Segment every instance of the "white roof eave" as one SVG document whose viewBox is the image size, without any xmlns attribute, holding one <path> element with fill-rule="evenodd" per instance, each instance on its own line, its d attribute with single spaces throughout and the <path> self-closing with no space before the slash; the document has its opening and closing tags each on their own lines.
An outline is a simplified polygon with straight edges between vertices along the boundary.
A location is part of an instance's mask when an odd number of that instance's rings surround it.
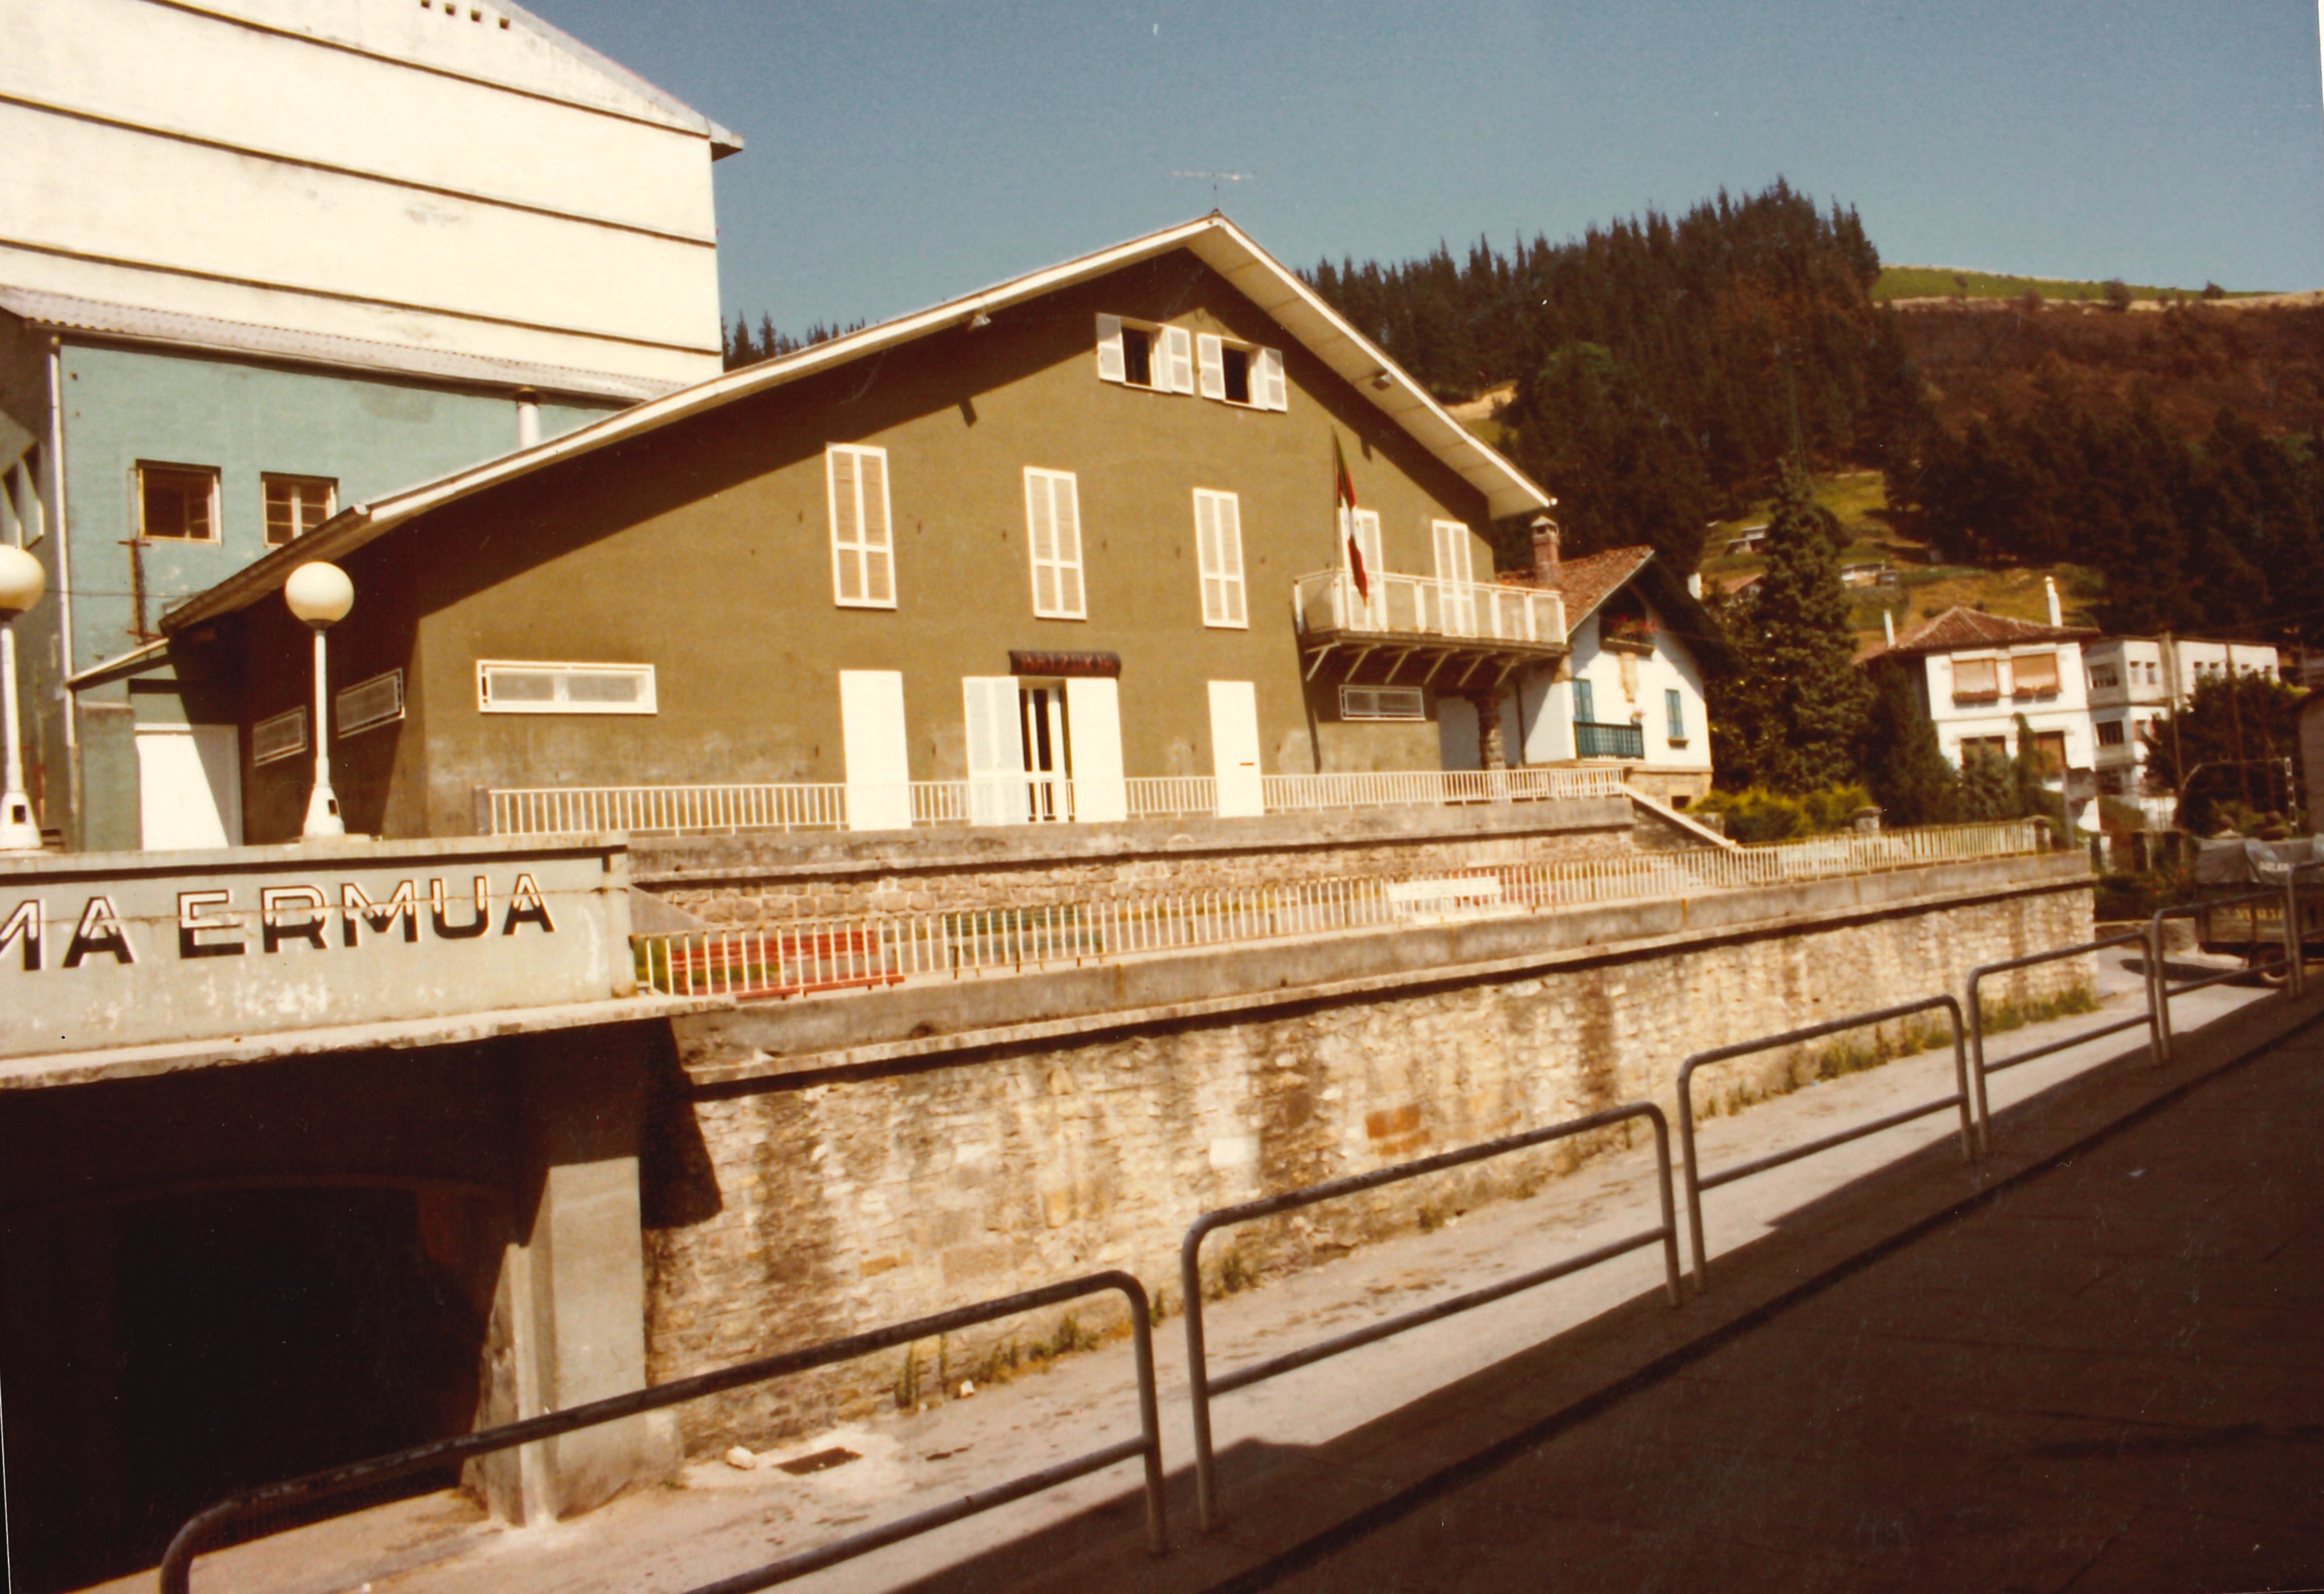
<svg viewBox="0 0 2324 1594">
<path fill-rule="evenodd" d="M 294 543 L 275 551 L 162 616 L 162 628 L 171 633 L 238 609 L 277 588 L 297 563 L 348 554 L 420 513 L 537 471 L 561 459 L 613 445 L 724 405 L 1168 252 L 1185 246 L 1277 320 L 1301 344 L 1484 496 L 1493 519 L 1547 508 L 1549 496 L 1504 457 L 1462 427 L 1421 385 L 1221 214 L 1213 214 L 769 361 L 716 376 L 627 409 L 545 443 L 349 509 Z"/>
</svg>

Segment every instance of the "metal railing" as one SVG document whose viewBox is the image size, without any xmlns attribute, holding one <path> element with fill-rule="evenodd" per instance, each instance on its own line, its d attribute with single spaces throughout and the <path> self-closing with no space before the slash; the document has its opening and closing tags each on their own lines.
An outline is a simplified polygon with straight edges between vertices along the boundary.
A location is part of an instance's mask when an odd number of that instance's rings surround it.
<svg viewBox="0 0 2324 1594">
<path fill-rule="evenodd" d="M 632 938 L 639 980 L 659 994 L 785 996 L 892 985 L 908 979 L 1011 974 L 1201 948 L 1403 925 L 1414 922 L 1416 910 L 1393 889 L 1421 876 L 1409 872 L 1185 892 L 1125 891 L 1100 898 L 986 909 L 798 920 L 767 928 L 701 930 Z M 1685 849 L 1456 869 L 1425 876 L 1437 882 L 1492 882 L 1493 913 L 1505 915 L 1799 883 L 1935 863 L 2021 856 L 2043 848 L 2039 820 L 1865 835 L 1853 832 L 1755 848 Z"/>
<path fill-rule="evenodd" d="M 2282 950 L 2285 960 L 2285 995 L 2299 996 L 2304 988 L 2304 948 L 2299 928 L 2297 878 L 2299 868 L 2324 867 L 2308 864 L 2289 868 L 2282 889 L 2263 887 L 2246 893 L 2161 909 L 2152 915 L 2147 934 L 2151 950 L 2149 984 L 2153 1017 L 2155 1061 L 2171 1061 L 2174 1050 L 2169 1001 L 2174 996 L 2251 975 L 2256 968 L 2236 967 L 2172 985 L 2162 954 L 2163 921 L 2175 917 L 2201 918 L 2218 909 L 2249 904 L 2253 934 L 2250 944 L 2258 945 L 2259 903 L 2276 904 L 2282 919 Z"/>
<path fill-rule="evenodd" d="M 1974 1111 L 1961 1006 L 1950 995 L 1940 995 L 1691 1054 L 1678 1070 L 1676 1089 L 1693 1284 L 1698 1293 L 1707 1286 L 1707 1254 L 1702 1219 L 1702 1192 L 1792 1163 L 1954 1106 L 1960 1110 L 1963 1160 L 1973 1161 L 1980 1153 L 1978 1124 Z M 1708 1174 L 1699 1171 L 1691 1082 L 1697 1069 L 1748 1055 L 1939 1009 L 1949 1015 L 1957 1081 L 1954 1094 Z"/>
<path fill-rule="evenodd" d="M 1141 1434 L 874 1528 L 694 1589 L 689 1594 L 740 1594 L 773 1586 L 1051 1488 L 1135 1457 L 1143 1457 L 1148 1549 L 1158 1556 L 1168 1548 L 1148 1300 L 1141 1284 L 1127 1272 L 1111 1270 L 715 1371 L 291 1479 L 228 1498 L 190 1517 L 171 1539 L 160 1569 L 159 1594 L 189 1594 L 193 1562 L 239 1518 L 261 1510 L 278 1510 L 729 1391 L 856 1358 L 972 1326 L 1101 1293 L 1116 1291 L 1125 1297 L 1132 1327 Z"/>
<path fill-rule="evenodd" d="M 2163 1057 L 2159 1005 L 2154 1000 L 2155 982 L 2162 973 L 2155 931 L 2151 929 L 2126 932 L 2045 951 L 1978 966 L 1968 972 L 1965 987 L 1973 1082 L 1981 1141 L 1989 1147 L 1991 1134 L 1987 1080 L 1988 1076 L 2124 1030 L 2143 1027 L 2149 1029 L 2152 1056 L 2158 1063 Z M 1986 1023 L 1979 985 L 1987 978 L 2133 943 L 2144 949 L 2146 1005 L 2142 1013 L 2015 1052 L 1999 1061 L 1988 1061 L 1986 1051 Z"/>
<path fill-rule="evenodd" d="M 490 833 L 503 836 L 575 834 L 608 830 L 673 835 L 845 829 L 866 810 L 890 809 L 909 826 L 997 825 L 1072 820 L 1109 807 L 1091 802 L 1085 785 L 1065 776 L 1030 774 L 908 783 L 905 788 L 855 792 L 842 783 L 491 789 L 487 794 Z M 1263 776 L 1264 806 L 1271 812 L 1574 799 L 1621 795 L 1626 771 L 1563 767 L 1473 771 L 1385 771 Z M 1119 801 L 1128 820 L 1212 816 L 1217 812 L 1217 783 L 1213 776 L 1131 776 L 1120 783 Z"/>
<path fill-rule="evenodd" d="M 1643 729 L 1641 725 L 1604 722 L 1577 721 L 1573 726 L 1577 757 L 1615 757 L 1643 759 L 1645 755 Z"/>
<path fill-rule="evenodd" d="M 1343 569 L 1302 574 L 1294 582 L 1295 621 L 1301 634 L 1338 633 L 1502 642 L 1545 648 L 1566 642 L 1563 597 L 1554 590 L 1488 583 L 1464 582 L 1387 571 L 1368 574 L 1369 595 L 1359 590 L 1351 574 Z"/>
<path fill-rule="evenodd" d="M 1217 1482 L 1210 1413 L 1211 1400 L 1419 1326 L 1452 1316 L 1583 1270 L 1659 1241 L 1664 1246 L 1667 1295 L 1674 1308 L 1682 1302 L 1667 1124 L 1659 1107 L 1641 1101 L 1550 1126 L 1203 1213 L 1187 1228 L 1181 1246 L 1181 1273 L 1197 1479 L 1198 1520 L 1206 1532 L 1217 1525 Z M 1557 1263 L 1384 1320 L 1218 1376 L 1210 1376 L 1204 1336 L 1200 1253 L 1204 1238 L 1221 1228 L 1272 1216 L 1562 1140 L 1639 1117 L 1652 1124 L 1656 1145 L 1662 1224 Z"/>
</svg>

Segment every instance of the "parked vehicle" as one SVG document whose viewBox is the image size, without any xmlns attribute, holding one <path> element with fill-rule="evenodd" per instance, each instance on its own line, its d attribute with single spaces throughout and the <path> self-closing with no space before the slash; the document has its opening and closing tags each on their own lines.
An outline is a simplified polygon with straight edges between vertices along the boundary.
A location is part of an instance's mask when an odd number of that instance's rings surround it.
<svg viewBox="0 0 2324 1594">
<path fill-rule="evenodd" d="M 2193 867 L 2198 904 L 2220 903 L 2205 908 L 2197 917 L 2198 945 L 2203 952 L 2239 956 L 2267 984 L 2281 984 L 2286 976 L 2282 889 L 2288 877 L 2297 877 L 2298 931 L 2304 961 L 2324 959 L 2324 836 L 2272 842 L 2235 839 L 2200 842 Z M 2274 900 L 2226 901 L 2272 887 L 2280 894 Z"/>
</svg>

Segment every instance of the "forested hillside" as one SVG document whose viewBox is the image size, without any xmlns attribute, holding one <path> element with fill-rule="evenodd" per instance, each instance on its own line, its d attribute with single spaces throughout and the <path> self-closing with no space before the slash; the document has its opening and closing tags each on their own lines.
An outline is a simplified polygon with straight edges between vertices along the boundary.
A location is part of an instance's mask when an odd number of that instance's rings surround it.
<svg viewBox="0 0 2324 1594">
<path fill-rule="evenodd" d="M 1308 276 L 1319 292 L 1443 399 L 1460 400 L 1507 380 L 1516 394 L 1501 415 L 1517 461 L 1561 496 L 1560 518 L 1576 551 L 1648 540 L 1682 570 L 1694 569 L 1705 524 L 1764 489 L 1794 440 L 1812 459 L 1884 464 L 1901 424 L 1909 430 L 1918 402 L 1895 318 L 1871 302 L 1880 261 L 1852 209 L 1826 210 L 1782 183 L 1741 200 L 1722 194 L 1674 219 L 1658 213 L 1592 229 L 1578 241 L 1517 243 L 1508 255 L 1481 241 L 1457 262 L 1448 251 L 1399 265 L 1321 263 Z"/>
<path fill-rule="evenodd" d="M 2208 301 L 2056 303 L 2030 292 L 2013 300 L 1888 306 L 1875 301 L 1881 260 L 1852 209 L 1819 207 L 1781 183 L 1741 200 L 1722 194 L 1674 219 L 1654 212 L 1556 245 L 1538 237 L 1505 254 L 1486 243 L 1395 265 L 1323 263 L 1308 274 L 1318 290 L 1447 401 L 1511 384 L 1514 396 L 1498 413 L 1508 451 L 1556 495 L 1570 548 L 1652 542 L 1680 571 L 1697 569 L 1706 524 L 1764 497 L 1794 450 L 1816 469 L 1879 468 L 1895 524 L 1953 561 L 2003 568 L 2074 562 L 2103 575 L 2097 619 L 2115 630 L 2199 629 L 2287 642 L 2324 635 L 2324 462 L 2311 444 L 2324 427 L 2324 306 Z"/>
</svg>

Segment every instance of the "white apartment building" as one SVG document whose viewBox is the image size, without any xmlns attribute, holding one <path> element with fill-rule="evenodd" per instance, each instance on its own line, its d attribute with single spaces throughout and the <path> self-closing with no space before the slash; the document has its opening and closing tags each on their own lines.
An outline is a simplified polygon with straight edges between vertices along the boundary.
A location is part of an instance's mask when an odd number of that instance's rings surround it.
<svg viewBox="0 0 2324 1594">
<path fill-rule="evenodd" d="M 2278 650 L 2272 645 L 2176 636 L 2168 638 L 2101 637 L 2084 648 L 2095 748 L 2094 773 L 2098 792 L 2136 802 L 2155 826 L 2171 824 L 2176 799 L 2169 789 L 2154 790 L 2145 776 L 2153 737 L 2161 721 L 2183 704 L 2200 684 L 2237 674 L 2281 678 L 2284 668 Z"/>
</svg>

